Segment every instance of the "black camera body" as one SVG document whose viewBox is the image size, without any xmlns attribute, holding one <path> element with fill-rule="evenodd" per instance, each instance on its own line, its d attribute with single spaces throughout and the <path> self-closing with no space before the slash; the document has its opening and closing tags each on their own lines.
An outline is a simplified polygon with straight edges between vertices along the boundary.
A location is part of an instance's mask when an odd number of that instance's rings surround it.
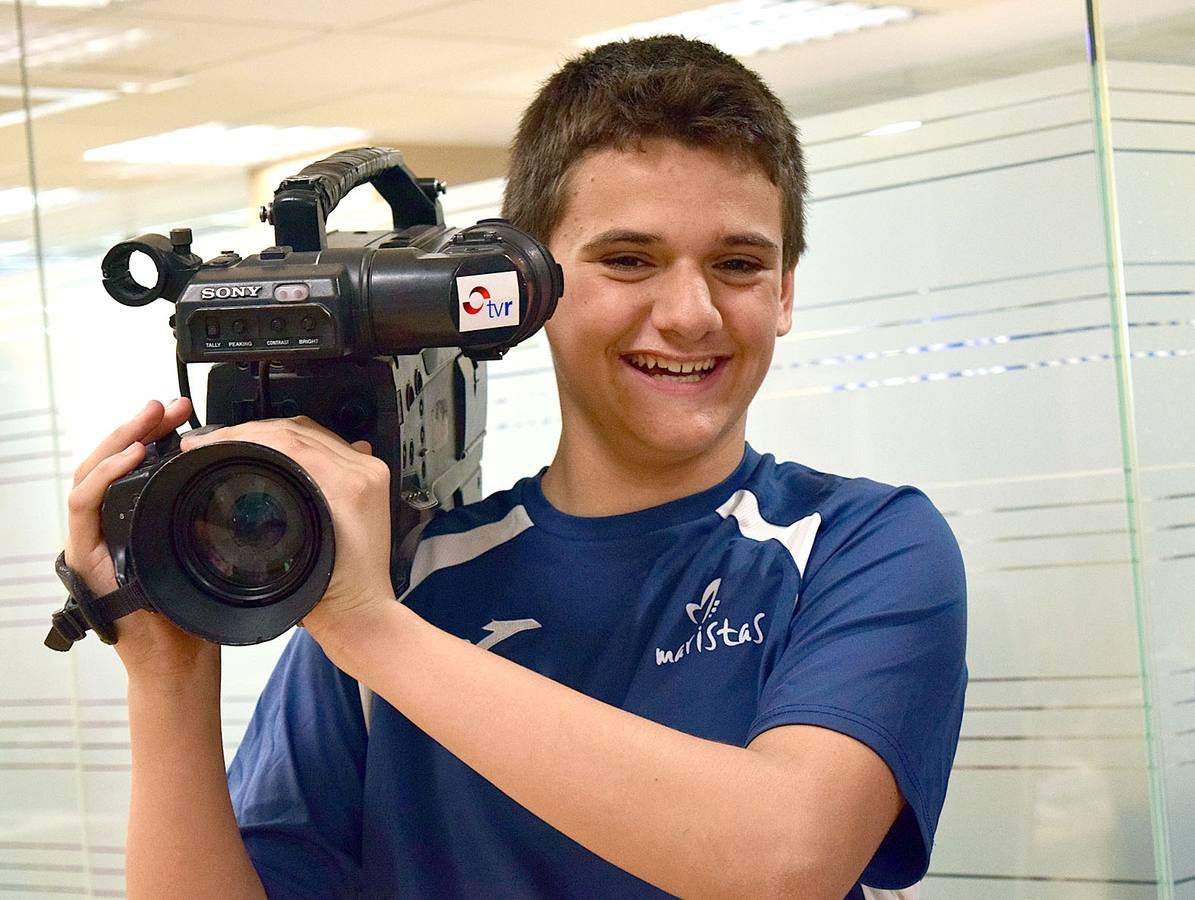
<svg viewBox="0 0 1195 900">
<path fill-rule="evenodd" d="M 442 183 L 413 176 L 395 149 L 364 148 L 338 153 L 283 181 L 261 216 L 275 225 L 275 245 L 244 259 L 229 250 L 204 263 L 191 249 L 190 229 L 143 235 L 112 247 L 102 262 L 104 288 L 119 302 L 140 307 L 162 296 L 177 304 L 172 318 L 181 395 L 190 397 L 188 363 L 213 363 L 208 374 L 207 425 L 222 426 L 275 417 L 306 415 L 349 442 L 364 439 L 391 470 L 392 579 L 396 593 L 404 591 L 418 535 L 435 510 L 481 498 L 480 462 L 485 423 L 485 364 L 542 327 L 563 292 L 563 273 L 541 242 L 498 218 L 459 230 L 446 228 L 438 199 Z M 313 480 L 286 456 L 250 443 L 215 443 L 179 454 L 176 434 L 152 446 L 143 465 L 108 488 L 101 515 L 119 586 L 134 587 L 135 602 L 163 613 L 188 631 L 219 643 L 242 644 L 271 639 L 301 619 L 325 591 L 334 561 L 334 538 L 326 504 Z M 369 181 L 392 208 L 393 231 L 326 233 L 325 219 L 346 192 Z M 86 601 L 58 612 L 47 645 L 66 650 L 89 627 L 108 635 L 103 623 L 125 613 Z M 137 252 L 150 257 L 157 275 L 154 285 L 141 285 L 129 269 Z"/>
<path fill-rule="evenodd" d="M 430 347 L 458 347 L 474 360 L 499 358 L 505 349 L 527 336 L 527 323 L 522 319 L 531 266 L 541 260 L 524 262 L 518 256 L 524 236 L 503 220 L 485 220 L 470 228 L 452 233 L 441 226 L 413 226 L 395 235 L 331 235 L 336 246 L 320 251 L 297 251 L 288 246 L 272 247 L 244 260 L 232 253 L 221 254 L 196 272 L 176 302 L 175 328 L 180 358 L 189 364 L 264 356 L 279 362 L 411 354 Z M 451 302 L 446 302 L 445 288 L 451 288 Z"/>
</svg>

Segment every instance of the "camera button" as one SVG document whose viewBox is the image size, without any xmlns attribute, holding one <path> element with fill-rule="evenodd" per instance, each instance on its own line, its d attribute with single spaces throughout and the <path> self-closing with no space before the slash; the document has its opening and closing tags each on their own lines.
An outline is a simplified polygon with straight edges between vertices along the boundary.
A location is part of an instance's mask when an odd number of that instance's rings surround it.
<svg viewBox="0 0 1195 900">
<path fill-rule="evenodd" d="M 291 302 L 304 301 L 309 298 L 309 289 L 307 284 L 289 284 L 279 285 L 275 287 L 273 296 L 275 300 L 282 302 Z"/>
<path fill-rule="evenodd" d="M 206 335 L 208 339 L 217 339 L 220 335 L 220 324 L 218 319 L 212 318 L 205 319 Z"/>
<path fill-rule="evenodd" d="M 280 317 L 275 317 L 270 321 L 269 326 L 274 332 L 279 333 L 285 330 L 285 320 Z"/>
</svg>

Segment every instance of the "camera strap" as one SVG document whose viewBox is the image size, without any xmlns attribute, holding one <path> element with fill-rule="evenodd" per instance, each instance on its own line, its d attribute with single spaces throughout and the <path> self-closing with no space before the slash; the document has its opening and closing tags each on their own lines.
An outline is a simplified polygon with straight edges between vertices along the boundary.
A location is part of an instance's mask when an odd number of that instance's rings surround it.
<svg viewBox="0 0 1195 900">
<path fill-rule="evenodd" d="M 69 594 L 62 608 L 52 614 L 52 626 L 44 641 L 46 646 L 57 651 L 67 651 L 91 629 L 104 643 L 113 644 L 117 642 L 113 622 L 139 609 L 153 609 L 139 582 L 135 580 L 101 597 L 96 597 L 77 574 L 66 564 L 64 551 L 55 561 L 55 571 Z"/>
</svg>

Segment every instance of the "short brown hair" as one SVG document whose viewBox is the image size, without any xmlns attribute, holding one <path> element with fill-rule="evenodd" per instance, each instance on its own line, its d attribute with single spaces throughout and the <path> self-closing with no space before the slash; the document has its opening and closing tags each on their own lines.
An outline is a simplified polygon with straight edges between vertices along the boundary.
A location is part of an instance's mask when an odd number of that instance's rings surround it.
<svg viewBox="0 0 1195 900">
<path fill-rule="evenodd" d="M 731 56 L 706 43 L 677 36 L 664 36 L 606 44 L 591 50 L 568 62 L 545 83 L 522 117 L 513 145 L 502 214 L 516 225 L 546 242 L 563 217 L 569 170 L 585 153 L 606 148 L 628 149 L 648 138 L 659 137 L 747 156 L 758 163 L 781 192 L 784 267 L 794 266 L 805 248 L 804 225 L 806 177 L 798 133 L 781 102 L 756 74 Z"/>
</svg>

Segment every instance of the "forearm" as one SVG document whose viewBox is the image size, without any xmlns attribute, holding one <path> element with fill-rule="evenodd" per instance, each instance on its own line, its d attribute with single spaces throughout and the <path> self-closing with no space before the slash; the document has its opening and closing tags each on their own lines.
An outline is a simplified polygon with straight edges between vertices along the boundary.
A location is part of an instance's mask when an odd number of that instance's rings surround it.
<svg viewBox="0 0 1195 900">
<path fill-rule="evenodd" d="M 264 897 L 264 892 L 244 846 L 234 817 L 226 781 L 219 708 L 219 656 L 212 653 L 189 679 L 164 685 L 160 680 L 130 680 L 128 700 L 132 751 L 132 786 L 126 862 L 127 887 L 129 898 L 207 897 L 233 898 Z"/>
<path fill-rule="evenodd" d="M 372 688 L 426 732 L 520 804 L 605 859 L 670 892 L 687 896 L 832 896 L 838 884 L 827 893 L 814 861 L 833 837 L 826 833 L 833 823 L 814 822 L 806 836 L 790 828 L 803 796 L 799 773 L 762 753 L 702 740 L 611 707 L 435 629 L 398 604 L 390 604 L 367 627 L 327 637 L 323 647 L 337 665 Z"/>
</svg>

